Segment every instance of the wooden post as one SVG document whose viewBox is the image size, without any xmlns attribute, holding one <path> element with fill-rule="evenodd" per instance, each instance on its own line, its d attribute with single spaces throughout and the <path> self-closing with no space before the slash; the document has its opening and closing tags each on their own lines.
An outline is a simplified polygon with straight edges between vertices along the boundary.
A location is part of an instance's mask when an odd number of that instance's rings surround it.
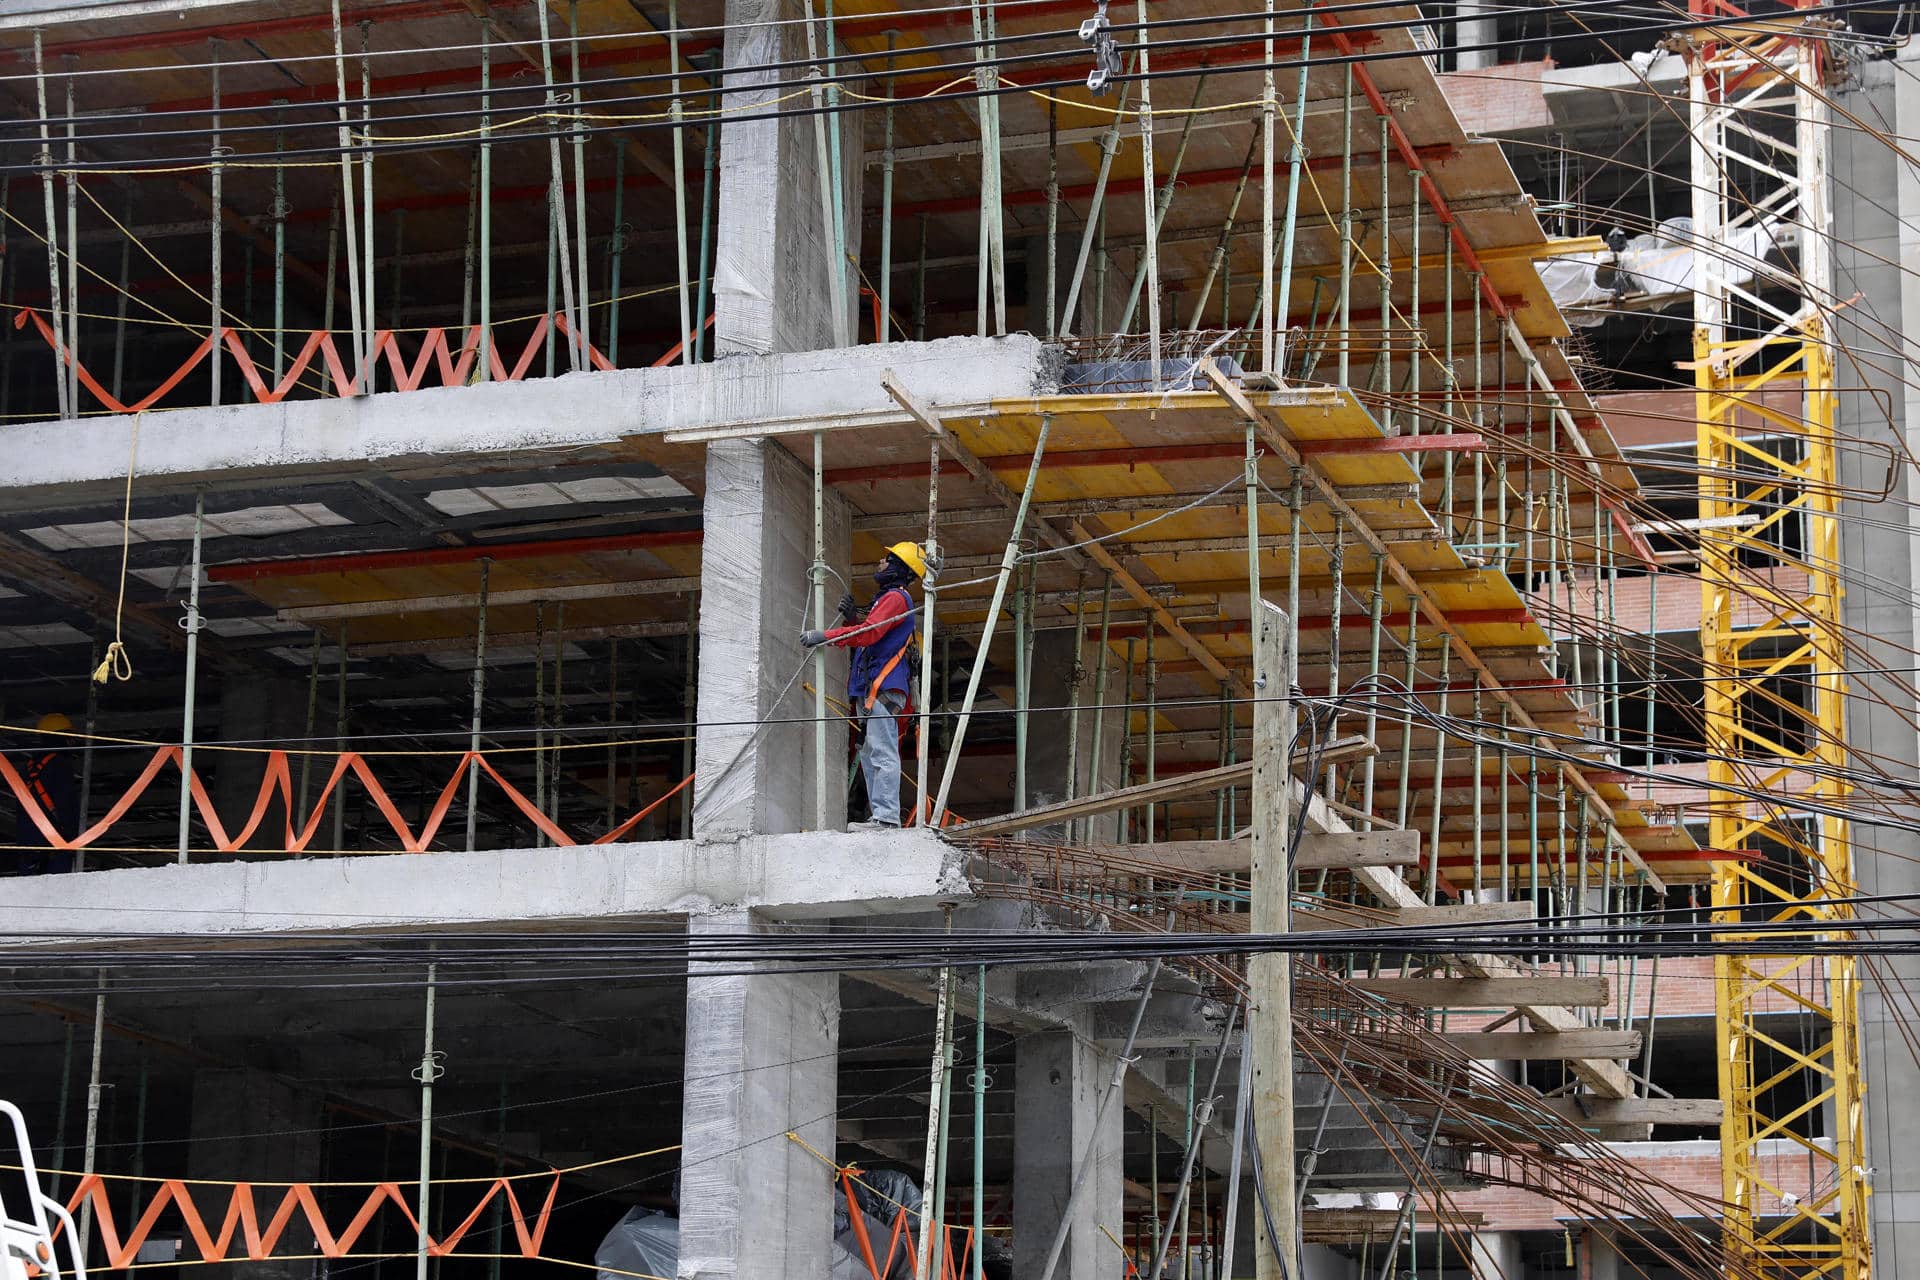
<svg viewBox="0 0 1920 1280">
<path fill-rule="evenodd" d="M 1287 858 L 1293 802 L 1288 756 L 1297 721 L 1290 699 L 1294 637 L 1291 617 L 1274 605 L 1256 599 L 1255 694 L 1253 742 L 1251 924 L 1253 933 L 1277 933 L 1289 930 L 1291 877 Z M 1261 1280 L 1298 1276 L 1295 1180 L 1296 1158 L 1293 1119 L 1293 1043 L 1291 1017 L 1291 955 L 1267 953 L 1249 959 L 1249 980 L 1252 1008 L 1249 1018 L 1254 1132 L 1279 1251 L 1287 1260 L 1283 1271 L 1266 1236 L 1265 1217 L 1255 1216 L 1261 1242 L 1256 1251 L 1256 1277 Z"/>
</svg>

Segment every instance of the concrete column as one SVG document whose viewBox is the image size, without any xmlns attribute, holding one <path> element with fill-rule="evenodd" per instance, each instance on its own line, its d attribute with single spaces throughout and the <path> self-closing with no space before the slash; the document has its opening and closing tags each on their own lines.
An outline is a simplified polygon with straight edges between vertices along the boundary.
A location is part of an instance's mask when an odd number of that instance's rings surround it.
<svg viewBox="0 0 1920 1280">
<path fill-rule="evenodd" d="M 701 572 L 694 819 L 696 837 L 789 832 L 814 828 L 814 698 L 803 687 L 812 680 L 811 662 L 798 637 L 811 622 L 812 489 L 810 472 L 779 444 L 769 441 L 719 441 L 709 446 Z M 838 721 L 828 725 L 829 826 L 844 826 L 846 729 Z M 848 574 L 851 516 L 843 498 L 827 493 L 826 545 L 829 566 Z M 828 694 L 845 696 L 846 651 L 829 650 Z M 829 578 L 829 610 L 843 589 Z"/>
<path fill-rule="evenodd" d="M 1869 139 L 1837 126 L 1833 138 L 1835 293 L 1862 296 L 1858 322 L 1842 311 L 1836 334 L 1855 356 L 1841 358 L 1835 377 L 1844 390 L 1838 397 L 1838 434 L 1862 442 L 1839 450 L 1838 477 L 1842 492 L 1875 495 L 1841 504 L 1841 563 L 1869 570 L 1849 576 L 1842 612 L 1849 630 L 1847 736 L 1851 748 L 1910 778 L 1920 755 L 1911 685 L 1912 647 L 1920 633 L 1919 576 L 1913 552 L 1920 525 L 1909 469 L 1893 467 L 1891 494 L 1877 497 L 1890 475 L 1872 456 L 1888 447 L 1912 449 L 1920 432 L 1920 391 L 1902 381 L 1920 354 L 1920 283 L 1884 266 L 1920 255 L 1920 172 Z M 1891 1280 L 1920 1278 L 1920 1111 L 1902 1103 L 1920 1091 L 1920 1070 L 1906 1044 L 1904 1011 L 1882 993 L 1920 980 L 1920 962 L 1897 957 L 1876 961 L 1877 979 L 1862 981 L 1860 1041 L 1865 1083 L 1866 1150 L 1860 1161 L 1872 1169 L 1873 1262 L 1876 1276 Z M 1862 895 L 1920 892 L 1920 838 L 1900 829 L 1861 822 L 1853 826 L 1855 870 Z M 1898 133 L 1920 128 L 1920 91 L 1907 53 L 1907 68 L 1870 64 L 1840 102 L 1844 110 L 1890 121 Z"/>
<path fill-rule="evenodd" d="M 831 1261 L 834 1184 L 832 1169 L 786 1136 L 790 1130 L 828 1159 L 834 1158 L 838 1035 L 840 1012 L 838 977 L 831 974 L 779 975 L 708 975 L 690 966 L 687 997 L 678 1280 L 756 1280 L 760 1277 L 828 1275 Z M 690 932 L 737 933 L 757 929 L 761 922 L 748 911 L 690 918 Z"/>
<path fill-rule="evenodd" d="M 194 1075 L 192 1088 L 188 1177 L 218 1180 L 266 1182 L 319 1181 L 326 1177 L 320 1163 L 322 1113 L 318 1097 L 302 1093 L 263 1073 L 237 1068 L 201 1070 Z M 303 1215 L 296 1214 L 288 1223 L 274 1251 L 288 1260 L 227 1263 L 198 1269 L 222 1280 L 312 1280 L 314 1261 L 297 1257 L 316 1252 L 312 1232 Z M 225 1217 L 229 1198 L 225 1187 L 194 1187 L 195 1202 L 203 1218 L 213 1225 Z M 265 1198 L 256 1190 L 256 1205 L 263 1223 L 277 1205 L 277 1195 L 269 1188 Z M 236 1244 L 244 1254 L 244 1241 Z"/>
<path fill-rule="evenodd" d="M 833 236 L 824 214 L 814 117 L 802 114 L 775 119 L 725 121 L 721 131 L 715 274 L 715 350 L 720 355 L 816 350 L 836 345 L 829 296 Z M 799 24 L 811 11 L 797 0 L 726 0 L 725 62 L 728 88 L 800 78 L 804 72 L 770 68 L 807 57 L 805 30 Z M 841 131 L 843 223 L 850 260 L 840 266 L 848 308 L 857 316 L 860 305 L 857 270 L 861 224 L 862 128 L 870 112 L 852 111 L 833 117 Z M 774 111 L 773 100 L 789 90 L 729 93 L 728 110 L 744 116 Z M 804 98 L 780 109 L 807 104 Z"/>
<path fill-rule="evenodd" d="M 1619 1280 L 1622 1275 L 1622 1257 L 1613 1244 L 1611 1233 L 1604 1229 L 1588 1228 L 1580 1233 L 1580 1280 Z"/>
<path fill-rule="evenodd" d="M 1082 1192 L 1056 1276 L 1061 1280 L 1088 1280 L 1120 1274 L 1123 1258 L 1105 1231 L 1121 1236 L 1123 1208 L 1123 1104 L 1115 1098 L 1095 1127 L 1098 1099 L 1112 1075 L 1113 1059 L 1080 1035 L 1063 1032 L 1028 1035 L 1016 1047 L 1015 1106 L 1015 1163 L 1013 1197 L 1014 1275 L 1037 1277 L 1043 1268 L 1083 1155 L 1093 1165 L 1088 1184 Z"/>
<path fill-rule="evenodd" d="M 1456 47 L 1485 45 L 1497 40 L 1497 21 L 1490 6 L 1473 0 L 1457 0 L 1454 9 L 1459 20 L 1454 27 L 1453 36 L 1447 43 Z M 1464 71 L 1494 66 L 1498 61 L 1497 50 L 1468 48 L 1456 55 L 1456 70 Z"/>
<path fill-rule="evenodd" d="M 222 740 L 274 744 L 301 737 L 305 730 L 306 689 L 303 682 L 260 676 L 233 676 L 222 680 L 219 697 L 219 736 Z M 209 795 L 229 834 L 237 834 L 251 812 L 267 767 L 267 756 L 261 752 L 206 752 L 196 756 L 196 771 L 211 779 Z M 283 849 L 287 810 L 277 795 L 270 800 L 263 820 L 248 848 Z M 314 796 L 333 761 L 324 757 L 314 761 Z M 300 762 L 298 756 L 290 758 L 290 767 L 297 784 Z M 331 724 L 331 700 L 322 706 Z"/>
<path fill-rule="evenodd" d="M 1519 1237 L 1511 1232 L 1479 1232 L 1470 1237 L 1469 1272 L 1472 1280 L 1521 1280 L 1523 1266 Z"/>
<path fill-rule="evenodd" d="M 1360 1271 L 1357 1259 L 1350 1258 L 1325 1245 L 1307 1244 L 1301 1248 L 1301 1269 L 1305 1280 L 1360 1280 Z M 1518 1280 L 1517 1276 L 1508 1280 Z"/>
</svg>

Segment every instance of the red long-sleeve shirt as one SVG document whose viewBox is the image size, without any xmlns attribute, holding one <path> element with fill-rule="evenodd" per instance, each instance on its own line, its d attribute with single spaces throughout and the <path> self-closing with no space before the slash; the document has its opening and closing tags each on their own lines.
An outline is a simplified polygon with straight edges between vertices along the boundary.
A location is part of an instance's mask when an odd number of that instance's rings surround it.
<svg viewBox="0 0 1920 1280">
<path fill-rule="evenodd" d="M 889 589 L 876 601 L 864 622 L 827 630 L 825 634 L 828 643 L 838 647 L 863 648 L 876 644 L 887 634 L 893 621 L 907 614 L 912 606 L 905 593 L 897 589 Z"/>
</svg>

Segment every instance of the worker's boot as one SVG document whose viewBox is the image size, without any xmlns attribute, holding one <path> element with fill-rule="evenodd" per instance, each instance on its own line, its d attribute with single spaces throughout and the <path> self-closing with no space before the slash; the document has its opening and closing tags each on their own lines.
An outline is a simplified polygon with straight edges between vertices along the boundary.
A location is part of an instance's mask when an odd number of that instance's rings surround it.
<svg viewBox="0 0 1920 1280">
<path fill-rule="evenodd" d="M 877 820 L 868 820 L 848 824 L 847 833 L 879 831 L 896 831 L 900 829 L 898 823 L 890 823 Z"/>
</svg>

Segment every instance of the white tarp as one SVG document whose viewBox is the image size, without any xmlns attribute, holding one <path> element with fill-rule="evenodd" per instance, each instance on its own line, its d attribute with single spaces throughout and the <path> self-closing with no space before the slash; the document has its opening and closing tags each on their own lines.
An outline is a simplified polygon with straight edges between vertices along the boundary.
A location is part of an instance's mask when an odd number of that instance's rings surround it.
<svg viewBox="0 0 1920 1280">
<path fill-rule="evenodd" d="M 1688 217 L 1663 221 L 1654 232 L 1631 238 L 1618 255 L 1608 252 L 1557 257 L 1537 264 L 1541 279 L 1572 327 L 1596 327 L 1604 323 L 1624 298 L 1681 300 L 1694 290 L 1692 222 Z M 1775 225 L 1736 228 L 1725 235 L 1719 254 L 1731 283 L 1744 284 L 1752 280 L 1760 263 L 1791 237 L 1792 228 Z"/>
</svg>

